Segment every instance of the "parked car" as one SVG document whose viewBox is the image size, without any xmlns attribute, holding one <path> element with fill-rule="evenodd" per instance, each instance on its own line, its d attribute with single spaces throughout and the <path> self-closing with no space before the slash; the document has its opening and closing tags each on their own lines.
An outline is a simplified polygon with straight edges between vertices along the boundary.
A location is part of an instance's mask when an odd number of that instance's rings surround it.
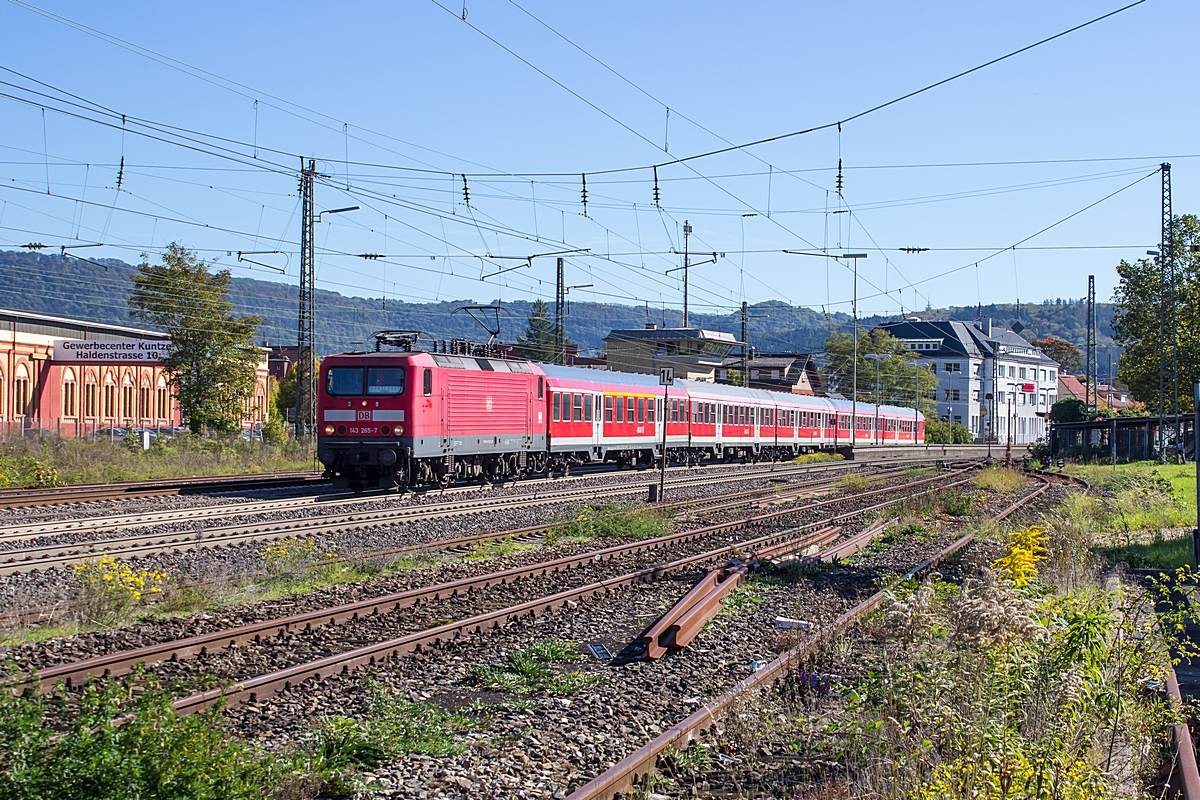
<svg viewBox="0 0 1200 800">
<path fill-rule="evenodd" d="M 261 430 L 249 429 L 245 429 L 241 431 L 240 437 L 243 441 L 250 442 L 262 442 L 262 434 Z"/>
<path fill-rule="evenodd" d="M 40 439 L 47 438 L 59 438 L 58 434 L 54 431 L 43 428 L 27 428 L 22 431 L 22 436 L 27 437 L 35 437 Z"/>
</svg>

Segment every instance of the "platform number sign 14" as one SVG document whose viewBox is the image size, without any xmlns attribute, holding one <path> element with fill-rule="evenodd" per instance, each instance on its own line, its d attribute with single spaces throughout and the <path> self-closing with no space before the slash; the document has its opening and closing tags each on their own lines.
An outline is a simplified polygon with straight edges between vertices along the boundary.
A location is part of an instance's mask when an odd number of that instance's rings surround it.
<svg viewBox="0 0 1200 800">
<path fill-rule="evenodd" d="M 674 380 L 674 372 L 672 367 L 661 367 L 659 373 L 660 381 L 660 385 L 665 386 L 669 386 L 673 384 Z"/>
</svg>

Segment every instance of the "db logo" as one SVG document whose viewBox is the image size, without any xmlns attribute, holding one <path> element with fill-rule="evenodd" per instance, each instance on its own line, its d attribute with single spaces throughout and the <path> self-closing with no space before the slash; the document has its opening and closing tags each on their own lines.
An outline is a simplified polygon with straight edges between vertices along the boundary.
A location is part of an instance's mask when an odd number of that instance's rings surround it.
<svg viewBox="0 0 1200 800">
<path fill-rule="evenodd" d="M 364 420 L 368 421 L 371 420 L 371 412 L 368 410 L 358 410 L 357 413 L 357 420 Z"/>
</svg>

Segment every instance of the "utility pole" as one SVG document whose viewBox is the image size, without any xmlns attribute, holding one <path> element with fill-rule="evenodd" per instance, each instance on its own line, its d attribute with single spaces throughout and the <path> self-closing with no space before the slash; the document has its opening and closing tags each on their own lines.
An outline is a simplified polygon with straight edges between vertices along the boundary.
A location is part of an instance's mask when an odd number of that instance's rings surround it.
<svg viewBox="0 0 1200 800">
<path fill-rule="evenodd" d="M 1098 370 L 1097 365 L 1095 311 L 1095 282 L 1094 275 L 1088 275 L 1087 311 L 1085 380 L 1087 384 L 1085 388 L 1085 403 L 1090 409 L 1095 410 L 1098 404 L 1098 393 L 1096 383 Z"/>
<path fill-rule="evenodd" d="M 295 436 L 298 441 L 303 436 L 313 435 L 316 430 L 316 409 L 317 379 L 315 367 L 315 264 L 314 229 L 315 225 L 314 196 L 315 160 L 310 159 L 305 167 L 303 160 L 300 181 L 300 188 L 302 208 L 301 227 L 300 268 L 296 378 Z"/>
<path fill-rule="evenodd" d="M 1160 248 L 1157 256 L 1160 275 L 1159 317 L 1160 327 L 1159 350 L 1158 423 L 1158 433 L 1159 461 L 1165 461 L 1165 410 L 1166 404 L 1165 383 L 1167 332 L 1168 316 L 1173 320 L 1174 314 L 1172 298 L 1173 290 L 1173 280 L 1169 287 L 1170 267 L 1170 241 L 1172 233 L 1172 209 L 1170 163 L 1163 162 L 1161 166 L 1161 210 L 1162 214 Z"/>
<path fill-rule="evenodd" d="M 559 256 L 557 264 L 556 297 L 554 327 L 555 349 L 553 363 L 558 364 L 565 364 L 565 324 L 566 302 L 565 271 L 565 259 Z"/>
<path fill-rule="evenodd" d="M 689 269 L 689 239 L 692 228 L 687 220 L 685 220 L 684 231 L 684 253 L 683 276 L 683 328 L 689 328 L 689 285 L 688 281 Z"/>
<path fill-rule="evenodd" d="M 749 374 L 748 367 L 749 355 L 748 332 L 748 305 L 746 301 L 742 301 L 741 306 L 741 330 L 742 352 L 742 367 L 743 385 L 749 387 Z"/>
</svg>

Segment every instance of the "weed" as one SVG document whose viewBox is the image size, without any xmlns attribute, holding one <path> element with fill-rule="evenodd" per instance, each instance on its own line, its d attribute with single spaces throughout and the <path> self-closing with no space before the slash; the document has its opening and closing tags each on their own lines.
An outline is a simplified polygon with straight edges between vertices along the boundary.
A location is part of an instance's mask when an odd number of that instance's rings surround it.
<svg viewBox="0 0 1200 800">
<path fill-rule="evenodd" d="M 558 671 L 554 665 L 577 662 L 583 658 L 577 651 L 574 643 L 553 639 L 549 639 L 526 648 L 515 650 L 508 654 L 501 664 L 476 666 L 467 676 L 467 682 L 478 687 L 521 694 L 538 692 L 571 693 L 596 683 L 598 679 L 576 670 Z"/>
<path fill-rule="evenodd" d="M 765 592 L 771 587 L 780 585 L 785 582 L 784 577 L 754 573 L 742 585 L 733 589 L 722 600 L 719 615 L 739 615 L 751 611 L 767 599 Z"/>
<path fill-rule="evenodd" d="M 171 706 L 171 695 L 149 679 L 144 691 L 133 692 L 129 683 L 91 683 L 72 703 L 79 713 L 65 729 L 49 721 L 56 707 L 67 700 L 60 695 L 19 697 L 6 690 L 0 692 L 0 796 L 30 800 L 79 800 L 102 797 L 120 800 L 155 797 L 179 797 L 235 800 L 264 797 L 264 787 L 283 788 L 301 777 L 285 758 L 263 752 L 228 735 L 222 726 L 219 709 L 180 717 Z"/>
<path fill-rule="evenodd" d="M 817 452 L 797 455 L 790 463 L 800 465 L 844 460 L 844 456 L 840 454 Z"/>
<path fill-rule="evenodd" d="M 100 624 L 111 624 L 127 620 L 134 608 L 140 606 L 153 597 L 162 593 L 169 580 L 165 573 L 151 570 L 136 570 L 126 562 L 118 561 L 111 556 L 105 555 L 98 559 L 85 561 L 73 567 L 74 590 L 81 615 L 85 621 Z"/>
<path fill-rule="evenodd" d="M 941 511 L 948 516 L 957 517 L 975 515 L 979 511 L 972 493 L 950 490 L 941 494 L 938 501 Z"/>
<path fill-rule="evenodd" d="M 994 562 L 994 566 L 1001 576 L 1010 581 L 1017 588 L 1025 587 L 1037 574 L 1037 563 L 1046 559 L 1048 552 L 1045 546 L 1048 536 L 1045 528 L 1037 525 L 1032 525 L 1023 530 L 1012 532 L 1009 537 L 1006 555 Z"/>
<path fill-rule="evenodd" d="M 1027 479 L 1015 470 L 999 466 L 992 466 L 977 472 L 972 479 L 973 484 L 978 488 L 995 493 L 1008 494 L 1018 492 L 1027 485 Z"/>
<path fill-rule="evenodd" d="M 553 537 L 556 541 L 571 542 L 588 541 L 599 538 L 628 538 L 633 539 L 652 538 L 664 535 L 670 530 L 671 521 L 662 514 L 644 507 L 611 505 L 607 506 L 597 506 L 588 504 L 572 518 L 564 519 L 552 527 L 547 538 Z"/>
<path fill-rule="evenodd" d="M 533 549 L 533 545 L 521 544 L 515 541 L 514 537 L 509 536 L 498 540 L 486 540 L 478 542 L 471 547 L 465 558 L 469 561 L 480 561 L 508 557 L 516 553 Z"/>
<path fill-rule="evenodd" d="M 149 452 L 134 446 L 137 437 L 126 437 L 127 447 L 104 440 L 76 439 L 74 426 L 63 425 L 63 439 L 55 439 L 52 444 L 27 437 L 0 443 L 0 484 L 31 488 L 119 480 L 142 480 L 212 475 L 313 469 L 312 449 L 307 445 L 289 442 L 277 445 L 239 440 L 220 440 L 186 434 L 175 435 L 169 441 L 156 439 Z"/>
<path fill-rule="evenodd" d="M 839 481 L 839 485 L 845 494 L 855 494 L 866 490 L 872 481 L 865 476 L 860 474 L 851 474 L 843 476 Z"/>
<path fill-rule="evenodd" d="M 277 587 L 297 589 L 315 580 L 328 580 L 331 572 L 341 570 L 334 553 L 319 551 L 314 541 L 306 539 L 283 539 L 267 545 L 260 555 L 264 562 L 268 583 Z"/>
</svg>

